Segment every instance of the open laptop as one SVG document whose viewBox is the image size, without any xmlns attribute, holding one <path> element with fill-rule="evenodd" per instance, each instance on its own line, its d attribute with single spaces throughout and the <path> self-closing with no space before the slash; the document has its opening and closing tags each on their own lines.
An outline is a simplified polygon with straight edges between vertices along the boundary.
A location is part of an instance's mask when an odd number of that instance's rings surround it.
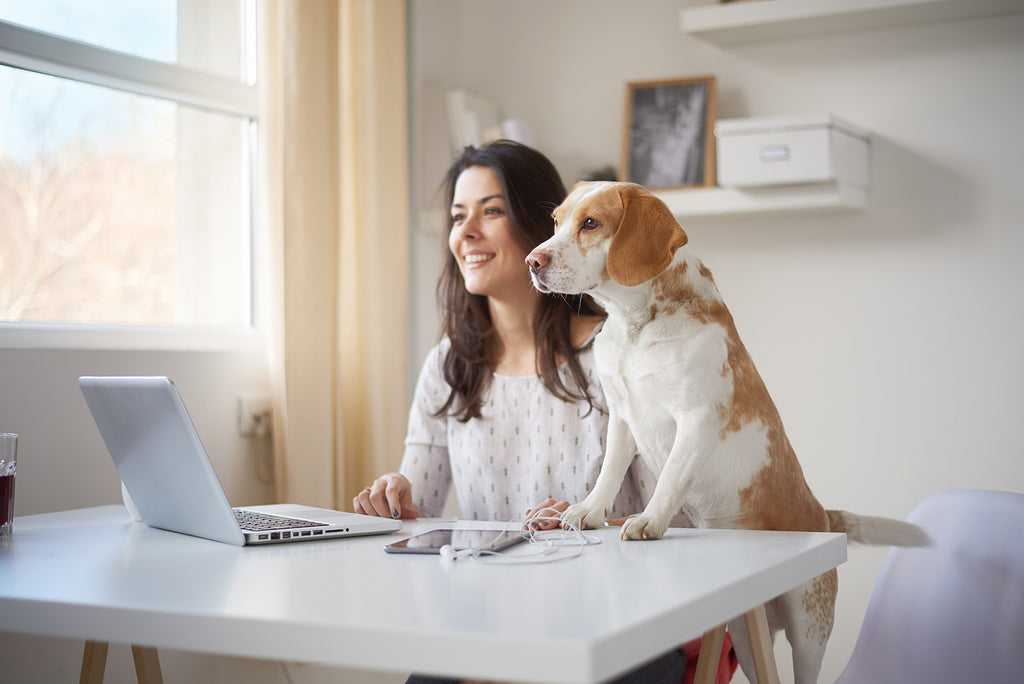
<svg viewBox="0 0 1024 684">
<path fill-rule="evenodd" d="M 388 533 L 401 528 L 401 521 L 300 505 L 286 504 L 232 509 L 179 393 L 168 377 L 85 377 L 78 378 L 81 390 L 124 485 L 144 522 L 149 526 L 236 545 L 262 544 Z"/>
</svg>

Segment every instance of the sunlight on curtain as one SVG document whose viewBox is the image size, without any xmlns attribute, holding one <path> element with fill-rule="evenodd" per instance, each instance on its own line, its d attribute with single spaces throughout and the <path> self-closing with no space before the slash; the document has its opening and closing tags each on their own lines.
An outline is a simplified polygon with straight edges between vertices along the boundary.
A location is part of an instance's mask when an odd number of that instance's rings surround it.
<svg viewBox="0 0 1024 684">
<path fill-rule="evenodd" d="M 278 0 L 264 4 L 262 43 L 264 193 L 269 236 L 269 295 L 272 307 L 277 493 L 280 500 L 350 509 L 353 495 L 380 473 L 398 468 L 409 404 L 407 374 L 408 205 L 405 0 Z"/>
</svg>

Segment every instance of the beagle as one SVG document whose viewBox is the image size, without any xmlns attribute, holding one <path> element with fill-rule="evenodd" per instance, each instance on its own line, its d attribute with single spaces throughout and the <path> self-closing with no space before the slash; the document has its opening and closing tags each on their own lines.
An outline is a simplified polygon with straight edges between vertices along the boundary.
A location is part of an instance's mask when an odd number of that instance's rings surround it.
<svg viewBox="0 0 1024 684">
<path fill-rule="evenodd" d="M 534 286 L 543 293 L 590 294 L 609 314 L 594 344 L 598 371 L 609 406 L 607 452 L 598 478 L 589 496 L 563 513 L 565 522 L 593 529 L 604 521 L 633 455 L 638 452 L 659 478 L 648 507 L 622 527 L 623 540 L 660 539 L 673 516 L 682 509 L 698 527 L 845 532 L 850 540 L 871 544 L 915 546 L 929 543 L 923 530 L 908 523 L 824 509 L 808 487 L 777 410 L 743 343 L 709 270 L 686 248 L 688 237 L 665 204 L 642 186 L 626 183 L 592 182 L 578 184 L 554 213 L 555 234 L 532 251 L 526 259 Z M 838 574 L 833 570 L 773 600 L 767 608 L 772 637 L 783 627 L 792 647 L 796 684 L 816 682 L 833 620 Z M 742 618 L 729 624 L 743 671 L 754 682 L 753 662 Z"/>
</svg>

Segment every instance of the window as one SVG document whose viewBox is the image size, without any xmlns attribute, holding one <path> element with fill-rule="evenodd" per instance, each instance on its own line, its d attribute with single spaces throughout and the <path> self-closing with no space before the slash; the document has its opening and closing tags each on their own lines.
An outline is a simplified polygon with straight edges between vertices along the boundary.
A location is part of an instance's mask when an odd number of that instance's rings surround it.
<svg viewBox="0 0 1024 684">
<path fill-rule="evenodd" d="M 108 0 L 99 4 L 77 0 L 0 0 L 0 323 L 65 323 L 245 330 L 253 325 L 255 148 L 257 113 L 254 4 L 249 0 Z"/>
</svg>

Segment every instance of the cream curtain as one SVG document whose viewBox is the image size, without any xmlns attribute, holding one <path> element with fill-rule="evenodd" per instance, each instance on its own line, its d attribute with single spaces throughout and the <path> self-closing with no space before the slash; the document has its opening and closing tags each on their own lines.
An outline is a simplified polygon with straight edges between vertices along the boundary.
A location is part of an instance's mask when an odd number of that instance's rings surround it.
<svg viewBox="0 0 1024 684">
<path fill-rule="evenodd" d="M 400 459 L 408 409 L 407 371 L 408 207 L 405 0 L 269 0 L 261 4 L 261 143 L 265 165 L 263 193 L 270 240 L 268 259 L 272 338 L 271 361 L 275 396 L 274 433 L 277 497 L 282 501 L 350 509 L 352 496 L 379 474 L 396 468 Z"/>
</svg>

